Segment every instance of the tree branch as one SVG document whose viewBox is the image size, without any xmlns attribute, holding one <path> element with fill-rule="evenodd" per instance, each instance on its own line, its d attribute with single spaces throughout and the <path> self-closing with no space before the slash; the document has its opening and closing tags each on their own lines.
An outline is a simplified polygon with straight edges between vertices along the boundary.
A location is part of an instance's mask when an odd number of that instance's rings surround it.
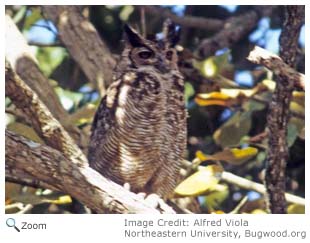
<svg viewBox="0 0 310 243">
<path fill-rule="evenodd" d="M 260 6 L 253 10 L 249 11 L 246 13 L 239 16 L 235 16 L 227 19 L 221 31 L 209 38 L 203 39 L 198 47 L 198 52 L 201 57 L 206 57 L 214 54 L 218 50 L 226 47 L 230 47 L 234 44 L 240 40 L 254 28 L 262 15 L 270 15 L 274 6 Z"/>
<path fill-rule="evenodd" d="M 138 9 L 143 8 L 148 14 L 159 16 L 163 18 L 170 18 L 173 22 L 182 26 L 189 27 L 198 28 L 211 31 L 215 31 L 221 29 L 224 25 L 224 21 L 217 19 L 189 16 L 184 16 L 180 17 L 172 13 L 167 9 L 165 9 L 162 7 L 147 5 L 143 6 L 136 6 Z"/>
<path fill-rule="evenodd" d="M 6 51 L 5 55 L 11 66 L 21 78 L 38 96 L 47 107 L 54 117 L 58 120 L 63 124 L 65 128 L 75 140 L 83 148 L 87 147 L 85 141 L 87 141 L 86 136 L 83 132 L 73 125 L 65 122 L 68 118 L 68 114 L 61 104 L 54 90 L 49 81 L 43 74 L 40 70 L 38 66 L 38 62 L 34 55 L 33 55 L 27 42 L 22 34 L 18 29 L 14 23 L 10 16 L 6 15 L 6 28 L 5 32 L 6 42 Z"/>
<path fill-rule="evenodd" d="M 6 40 L 6 51 L 5 55 L 7 59 L 12 67 L 16 72 L 27 84 L 30 88 L 34 90 L 46 105 L 53 115 L 58 119 L 65 117 L 67 113 L 61 104 L 53 88 L 50 84 L 48 79 L 44 76 L 40 70 L 39 71 L 38 63 L 35 57 L 32 53 L 23 35 L 18 29 L 14 23 L 10 16 L 6 15 L 6 28 L 5 32 Z"/>
<path fill-rule="evenodd" d="M 54 191 L 59 191 L 60 189 L 52 185 L 46 183 L 37 179 L 28 173 L 24 171 L 17 168 L 12 167 L 9 163 L 6 163 L 5 166 L 5 179 L 6 181 L 16 183 L 24 186 L 28 186 L 38 188 L 43 188 L 50 189 Z"/>
<path fill-rule="evenodd" d="M 105 94 L 105 90 L 112 81 L 113 70 L 116 64 L 107 46 L 102 40 L 94 27 L 81 13 L 80 7 L 76 6 L 65 6 L 47 5 L 42 7 L 43 11 L 47 18 L 51 20 L 57 27 L 60 39 L 67 48 L 73 58 L 79 65 L 90 82 L 97 88 L 101 95 Z"/>
<path fill-rule="evenodd" d="M 266 193 L 266 189 L 264 185 L 259 183 L 254 182 L 249 180 L 233 174 L 229 172 L 223 171 L 221 179 L 226 182 L 237 186 L 244 189 L 258 192 L 263 195 L 267 194 Z M 285 197 L 288 202 L 301 205 L 305 205 L 305 199 L 289 193 L 285 193 Z"/>
<path fill-rule="evenodd" d="M 271 213 L 280 214 L 287 213 L 287 208 L 285 196 L 286 180 L 286 165 L 289 155 L 287 143 L 287 128 L 289 117 L 289 107 L 294 87 L 295 80 L 287 76 L 283 73 L 278 73 L 276 80 L 277 84 L 272 97 L 272 101 L 269 107 L 269 113 L 267 117 L 268 146 L 267 155 L 267 163 L 266 167 L 265 180 L 267 195 L 267 206 Z M 304 20 L 304 6 L 296 6 L 290 5 L 285 7 L 285 19 L 280 37 L 280 57 L 291 67 L 295 67 L 295 62 L 298 44 L 299 33 Z"/>
<path fill-rule="evenodd" d="M 146 207 L 136 202 L 136 195 L 127 191 L 118 185 L 107 180 L 88 166 L 88 161 L 82 152 L 62 127 L 60 123 L 56 120 L 37 96 L 18 76 L 11 68 L 9 63 L 6 61 L 6 78 L 5 87 L 6 93 L 18 108 L 22 110 L 30 120 L 36 132 L 42 136 L 50 147 L 38 144 L 24 138 L 8 131 L 6 133 L 6 169 L 8 176 L 13 180 L 25 182 L 27 184 L 38 184 L 37 180 L 42 180 L 41 185 L 51 189 L 57 189 L 68 193 L 98 212 L 103 212 L 107 209 L 112 212 L 125 213 L 135 212 L 138 213 L 146 212 L 153 213 L 158 211 Z M 163 212 L 167 212 L 172 213 L 172 210 L 163 209 Z M 22 175 L 26 175 L 24 179 Z"/>
<path fill-rule="evenodd" d="M 27 86 L 24 82 L 12 69 L 9 63 L 6 61 L 5 74 L 5 92 L 10 98 L 15 105 L 24 112 L 31 122 L 33 127 L 38 134 L 42 137 L 47 144 L 56 149 L 62 152 L 69 159 L 79 164 L 86 164 L 87 160 L 85 156 L 59 122 L 53 116 L 45 105 L 41 101 L 35 92 L 31 88 Z"/>
<path fill-rule="evenodd" d="M 149 213 L 156 214 L 160 212 L 148 205 L 135 194 L 129 191 L 117 184 L 104 178 L 97 172 L 86 165 L 81 165 L 69 160 L 61 153 L 53 148 L 35 143 L 16 134 L 10 131 L 6 131 L 5 148 L 5 155 L 6 163 L 9 168 L 14 168 L 36 178 L 44 183 L 67 193 L 92 209 L 99 213 L 109 212 L 116 213 Z M 163 211 L 163 213 L 171 213 L 175 212 L 171 209 L 168 211 Z"/>
<path fill-rule="evenodd" d="M 294 83 L 295 87 L 300 89 L 305 90 L 305 75 L 298 72 L 287 64 L 278 56 L 272 53 L 271 53 L 264 49 L 257 46 L 255 46 L 253 50 L 252 50 L 247 58 L 250 61 L 256 64 L 262 65 L 269 69 L 270 70 L 276 75 L 280 75 L 284 76 L 288 79 L 292 80 Z"/>
</svg>

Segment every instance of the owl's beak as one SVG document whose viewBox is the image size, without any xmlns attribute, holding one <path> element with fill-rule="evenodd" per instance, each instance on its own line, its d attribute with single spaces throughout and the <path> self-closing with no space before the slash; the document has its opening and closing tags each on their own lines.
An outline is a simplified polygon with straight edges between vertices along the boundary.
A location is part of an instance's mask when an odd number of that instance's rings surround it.
<svg viewBox="0 0 310 243">
<path fill-rule="evenodd" d="M 165 73 L 169 72 L 170 68 L 169 70 L 169 67 L 168 63 L 165 62 L 165 60 L 159 60 L 159 61 L 155 66 L 160 72 Z"/>
</svg>

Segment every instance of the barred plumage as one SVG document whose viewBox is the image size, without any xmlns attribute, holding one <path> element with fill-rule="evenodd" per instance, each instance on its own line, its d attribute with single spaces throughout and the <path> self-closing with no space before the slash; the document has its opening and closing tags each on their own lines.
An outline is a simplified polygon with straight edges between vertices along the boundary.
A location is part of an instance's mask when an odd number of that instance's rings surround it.
<svg viewBox="0 0 310 243">
<path fill-rule="evenodd" d="M 176 32 L 175 26 L 169 21 L 165 21 L 163 33 L 164 38 L 160 40 L 147 40 L 129 27 L 125 27 L 126 39 L 126 45 L 115 73 L 115 80 L 108 89 L 107 94 L 102 100 L 99 106 L 93 122 L 89 151 L 89 158 L 90 166 L 115 182 L 120 184 L 129 183 L 133 191 L 138 192 L 155 193 L 164 198 L 168 197 L 178 182 L 180 165 L 186 146 L 186 114 L 184 96 L 184 80 L 177 67 L 177 56 L 174 48 Z"/>
</svg>

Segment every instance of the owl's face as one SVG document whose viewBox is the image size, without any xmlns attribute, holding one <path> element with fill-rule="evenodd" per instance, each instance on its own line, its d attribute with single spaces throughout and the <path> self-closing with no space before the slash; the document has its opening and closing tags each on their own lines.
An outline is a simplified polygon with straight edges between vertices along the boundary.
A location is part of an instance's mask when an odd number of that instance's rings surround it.
<svg viewBox="0 0 310 243">
<path fill-rule="evenodd" d="M 166 30 L 164 25 L 163 38 L 159 40 L 149 40 L 145 38 L 138 34 L 135 30 L 128 26 L 125 26 L 126 41 L 127 51 L 125 51 L 125 55 L 128 55 L 133 68 L 139 68 L 145 66 L 149 66 L 153 68 L 156 68 L 159 72 L 164 73 L 177 69 L 177 55 L 176 50 L 174 47 L 177 40 L 175 36 L 176 34 L 175 25 L 166 28 Z"/>
</svg>

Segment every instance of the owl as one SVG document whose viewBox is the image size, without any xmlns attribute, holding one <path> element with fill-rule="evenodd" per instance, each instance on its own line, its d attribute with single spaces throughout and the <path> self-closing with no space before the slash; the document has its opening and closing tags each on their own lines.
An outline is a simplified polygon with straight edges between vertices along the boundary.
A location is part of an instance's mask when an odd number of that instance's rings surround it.
<svg viewBox="0 0 310 243">
<path fill-rule="evenodd" d="M 185 107 L 184 94 L 184 81 L 177 65 L 177 55 L 175 47 L 178 37 L 178 31 L 175 26 L 170 20 L 166 20 L 163 26 L 163 30 L 158 38 L 145 38 L 127 24 L 124 28 L 125 46 L 115 70 L 114 80 L 103 97 L 95 115 L 92 126 L 88 157 L 90 166 L 107 178 L 121 185 L 129 183 L 131 191 L 149 194 L 154 193 L 165 199 L 170 197 L 179 180 L 181 162 L 186 148 L 187 127 L 186 120 L 187 115 Z"/>
</svg>

